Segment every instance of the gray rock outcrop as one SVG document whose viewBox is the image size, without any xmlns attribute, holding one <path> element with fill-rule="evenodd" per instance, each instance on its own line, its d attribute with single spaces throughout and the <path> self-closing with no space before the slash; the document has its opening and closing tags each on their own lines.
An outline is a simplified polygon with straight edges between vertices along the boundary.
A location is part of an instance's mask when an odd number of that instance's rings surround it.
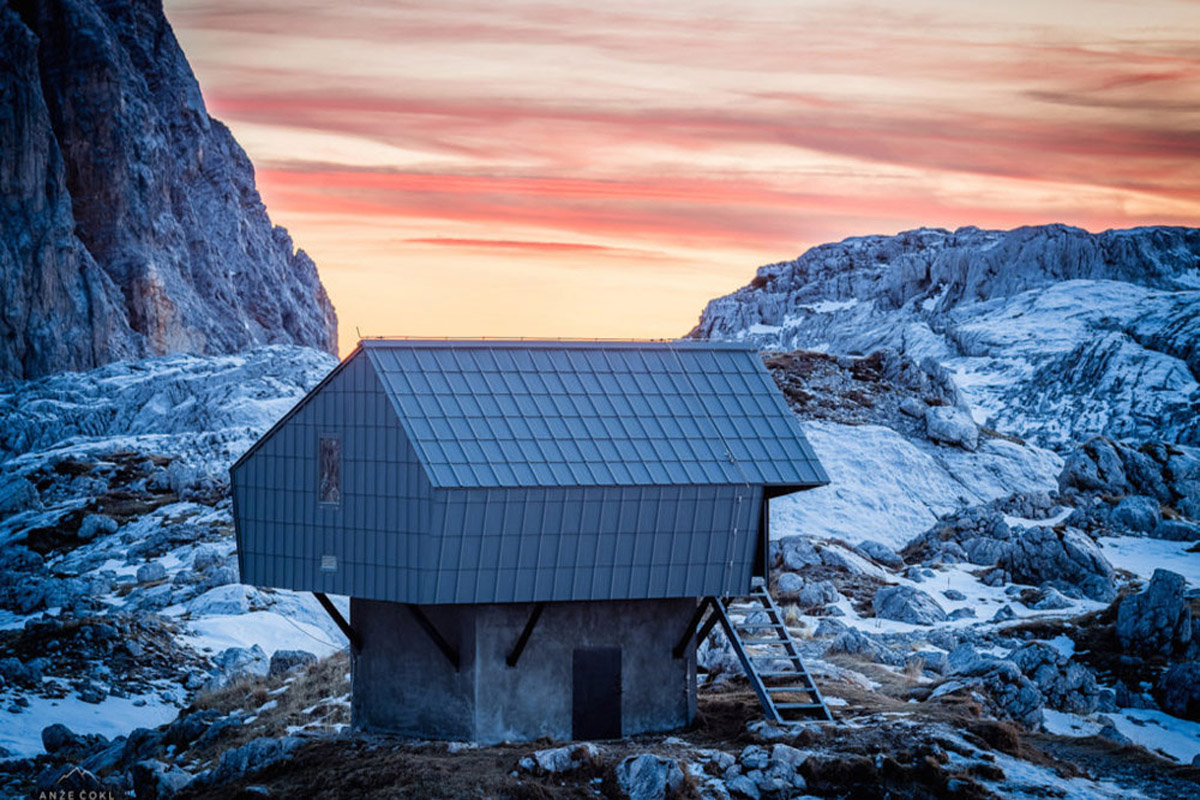
<svg viewBox="0 0 1200 800">
<path fill-rule="evenodd" d="M 1195 265 L 1200 255 L 1200 229 L 1153 227 L 1092 233 L 1061 224 L 996 231 L 967 227 L 956 230 L 919 229 L 892 236 L 863 236 L 814 247 L 794 260 L 765 265 L 745 288 L 708 303 L 691 337 L 747 340 L 781 352 L 820 346 L 832 356 L 867 353 L 886 346 L 918 361 L 934 351 L 951 354 L 975 376 L 975 403 L 992 411 L 985 425 L 1043 446 L 1063 446 L 1097 433 L 1124 438 L 1200 443 L 1200 420 L 1193 408 L 1194 376 L 1200 373 L 1200 309 L 1194 283 Z M 1052 329 L 1061 336 L 1038 336 L 1038 332 Z"/>
<path fill-rule="evenodd" d="M 1122 599 L 1117 610 L 1116 633 L 1123 649 L 1131 653 L 1172 655 L 1186 653 L 1193 640 L 1194 632 L 1190 606 L 1186 598 L 1187 582 L 1180 574 L 1157 568 L 1145 589 L 1141 593 L 1129 595 Z"/>
<path fill-rule="evenodd" d="M 931 595 L 907 585 L 890 585 L 878 588 L 873 600 L 873 610 L 877 617 L 921 625 L 932 625 L 938 622 L 946 621 L 947 616 L 945 611 Z"/>
<path fill-rule="evenodd" d="M 1200 721 L 1200 662 L 1187 662 L 1173 665 L 1164 672 L 1160 678 L 1157 687 L 1159 700 L 1163 710 L 1174 716 L 1196 721 Z"/>
<path fill-rule="evenodd" d="M 255 186 L 252 166 L 226 127 L 208 115 L 198 85 L 157 0 L 132 4 L 107 0 L 55 0 L 51 2 L 0 5 L 0 93 L 8 110 L 0 125 L 0 195 L 0 380 L 35 377 L 63 370 L 83 370 L 116 360 L 180 352 L 211 354 L 236 352 L 257 344 L 290 343 L 336 352 L 336 316 L 312 262 L 269 217 Z"/>
<path fill-rule="evenodd" d="M 1080 532 L 1069 527 L 1061 531 L 1040 526 L 1025 531 L 1013 539 L 1009 546 L 1003 550 L 996 563 L 1010 575 L 1015 582 L 1037 585 L 1060 582 L 1076 587 L 1087 597 L 1098 600 L 1111 600 L 1115 595 L 1114 570 L 1095 542 Z"/>
<path fill-rule="evenodd" d="M 1010 654 L 1008 658 L 1019 667 L 1024 674 L 1037 685 L 1045 700 L 1045 705 L 1053 709 L 1083 715 L 1090 714 L 1097 710 L 1099 701 L 1099 688 L 1094 676 L 1087 668 L 1067 658 L 1054 648 L 1043 643 L 1031 643 Z"/>
<path fill-rule="evenodd" d="M 676 760 L 647 753 L 625 758 L 615 768 L 617 784 L 628 800 L 665 800 L 669 792 L 674 792 L 684 782 L 684 774 Z"/>
<path fill-rule="evenodd" d="M 979 428 L 966 410 L 957 407 L 942 406 L 928 408 L 924 416 L 927 435 L 932 441 L 959 446 L 973 452 L 978 448 L 979 438 Z"/>
</svg>

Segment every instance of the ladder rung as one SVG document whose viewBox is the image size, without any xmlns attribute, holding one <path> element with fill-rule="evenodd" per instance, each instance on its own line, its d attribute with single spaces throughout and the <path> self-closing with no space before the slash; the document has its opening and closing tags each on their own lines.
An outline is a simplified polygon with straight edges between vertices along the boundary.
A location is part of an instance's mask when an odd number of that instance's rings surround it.
<svg viewBox="0 0 1200 800">
<path fill-rule="evenodd" d="M 729 635 L 731 645 L 741 661 L 745 671 L 769 718 L 787 724 L 800 720 L 782 718 L 780 711 L 820 711 L 821 719 L 832 720 L 819 690 L 806 668 L 782 614 L 764 585 L 755 585 L 748 597 L 719 599 L 715 610 Z M 814 702 L 795 702 L 777 703 L 774 699 L 796 695 L 810 697 Z M 763 679 L 777 679 L 776 685 L 768 685 Z M 756 667 L 760 665 L 774 670 L 761 672 Z M 756 634 L 766 637 L 756 639 Z"/>
</svg>

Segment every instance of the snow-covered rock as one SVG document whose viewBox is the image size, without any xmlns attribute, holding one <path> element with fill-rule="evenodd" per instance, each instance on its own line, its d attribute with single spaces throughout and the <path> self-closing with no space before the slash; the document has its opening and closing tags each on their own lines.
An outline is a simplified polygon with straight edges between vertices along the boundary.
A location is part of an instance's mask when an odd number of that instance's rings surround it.
<svg viewBox="0 0 1200 800">
<path fill-rule="evenodd" d="M 908 438 L 895 430 L 879 425 L 846 425 L 809 419 L 801 423 L 809 442 L 832 479 L 829 485 L 771 501 L 771 530 L 778 535 L 800 533 L 819 538 L 868 538 L 897 549 L 936 523 L 939 517 L 967 505 L 982 503 L 1018 492 L 1047 492 L 1055 489 L 1062 459 L 1051 451 L 994 438 L 984 439 L 975 453 Z"/>
<path fill-rule="evenodd" d="M 0 415 L 6 422 L 0 429 L 0 463 L 28 453 L 30 458 L 7 465 L 7 471 L 41 463 L 57 452 L 80 460 L 92 454 L 126 450 L 171 456 L 218 476 L 337 363 L 331 356 L 308 348 L 272 346 L 237 355 L 207 358 L 180 355 L 142 361 L 116 363 L 85 373 L 65 373 L 33 381 L 0 385 Z"/>
<path fill-rule="evenodd" d="M 916 361 L 931 357 L 950 370 L 979 422 L 1044 446 L 1059 446 L 1094 434 L 1193 443 L 1200 439 L 1200 420 L 1194 412 L 1200 361 L 1200 230 L 1158 227 L 1092 233 L 1058 224 L 1007 231 L 919 229 L 894 236 L 866 236 L 814 247 L 795 260 L 765 265 L 751 285 L 709 303 L 691 336 L 751 340 L 770 350 L 822 349 L 834 354 L 864 353 L 890 346 Z"/>
<path fill-rule="evenodd" d="M 979 428 L 968 412 L 961 408 L 941 406 L 928 408 L 924 416 L 928 438 L 934 441 L 958 446 L 973 452 L 978 448 L 979 438 Z"/>
</svg>

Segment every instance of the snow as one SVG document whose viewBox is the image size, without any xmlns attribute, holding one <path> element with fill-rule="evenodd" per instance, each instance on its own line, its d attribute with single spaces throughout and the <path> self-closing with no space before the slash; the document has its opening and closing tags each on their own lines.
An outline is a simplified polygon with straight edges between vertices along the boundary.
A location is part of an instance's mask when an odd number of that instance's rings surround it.
<svg viewBox="0 0 1200 800">
<path fill-rule="evenodd" d="M 1149 580 L 1156 569 L 1164 569 L 1179 573 L 1193 586 L 1200 586 L 1200 553 L 1188 553 L 1188 548 L 1193 547 L 1196 542 L 1172 542 L 1161 539 L 1148 539 L 1135 536 L 1110 536 L 1099 540 L 1100 548 L 1104 555 L 1114 567 L 1131 572 L 1144 580 Z"/>
<path fill-rule="evenodd" d="M 992 784 L 1000 796 L 1014 800 L 1043 800 L 1047 797 L 1060 797 L 1075 800 L 1133 800 L 1146 797 L 1143 793 L 1109 781 L 1095 781 L 1082 778 L 1062 778 L 1052 769 L 1015 758 L 996 751 L 993 755 L 993 763 L 1005 773 L 1005 781 Z"/>
<path fill-rule="evenodd" d="M 1159 711 L 1144 709 L 1123 709 L 1120 714 L 1109 715 L 1119 732 L 1138 744 L 1152 751 L 1163 753 L 1189 765 L 1193 758 L 1200 753 L 1200 723 L 1176 718 Z"/>
<path fill-rule="evenodd" d="M 826 300 L 815 303 L 809 304 L 798 305 L 797 308 L 811 311 L 820 314 L 827 314 L 850 309 L 858 305 L 860 301 L 856 298 L 842 301 Z"/>
<path fill-rule="evenodd" d="M 14 757 L 31 757 L 44 753 L 41 737 L 42 729 L 54 724 L 64 724 L 74 732 L 81 734 L 98 733 L 110 738 L 126 735 L 137 727 L 152 728 L 169 722 L 177 716 L 179 708 L 150 694 L 139 699 L 147 701 L 141 706 L 133 705 L 137 697 L 123 698 L 109 697 L 99 704 L 88 704 L 76 698 L 51 699 L 27 695 L 30 705 L 19 714 L 5 713 L 3 723 L 0 727 L 0 747 L 11 751 Z"/>
<path fill-rule="evenodd" d="M 1121 709 L 1119 713 L 1111 713 L 1103 715 L 1112 721 L 1118 731 L 1137 745 L 1185 764 L 1190 764 L 1193 758 L 1200 753 L 1200 723 L 1176 718 L 1159 711 L 1144 709 Z M 1088 717 L 1047 709 L 1043 709 L 1044 722 L 1047 732 L 1060 736 L 1085 737 L 1097 735 L 1103 727 L 1097 714 Z"/>
<path fill-rule="evenodd" d="M 333 621 L 328 619 L 328 625 L 317 625 L 310 621 L 297 620 L 287 614 L 274 611 L 253 611 L 245 614 L 219 615 L 207 616 L 188 623 L 188 633 L 182 637 L 184 641 L 199 649 L 210 648 L 213 653 L 232 647 L 249 648 L 257 643 L 269 656 L 278 650 L 297 649 L 312 652 L 321 658 L 346 647 L 347 641 Z"/>
<path fill-rule="evenodd" d="M 1075 714 L 1043 708 L 1043 722 L 1046 731 L 1054 735 L 1072 737 L 1087 737 L 1099 734 L 1103 727 L 1099 722 Z"/>
<path fill-rule="evenodd" d="M 777 333 L 781 330 L 781 326 L 776 326 L 761 324 L 754 324 L 748 329 L 748 333 L 752 335 L 760 335 Z"/>
<path fill-rule="evenodd" d="M 1056 513 L 1044 519 L 1037 519 L 1020 517 L 1009 515 L 1004 516 L 1005 521 L 1011 528 L 1020 527 L 1024 528 L 1041 527 L 1053 527 L 1064 521 L 1073 513 L 1074 509 L 1069 507 L 1061 509 Z"/>
<path fill-rule="evenodd" d="M 871 538 L 898 549 L 934 524 L 938 517 L 963 505 L 983 502 L 1019 491 L 1050 491 L 1056 488 L 1062 459 L 1050 451 L 995 439 L 985 441 L 976 453 L 909 440 L 890 428 L 874 425 L 851 426 L 822 421 L 806 421 L 801 423 L 809 442 L 831 478 L 830 485 L 771 501 L 771 533 L 776 538 L 800 533 L 820 538 L 838 538 L 853 542 Z"/>
<path fill-rule="evenodd" d="M 921 301 L 921 306 L 924 311 L 929 312 L 933 311 L 946 294 L 949 288 L 949 284 L 943 284 L 935 294 Z"/>
</svg>

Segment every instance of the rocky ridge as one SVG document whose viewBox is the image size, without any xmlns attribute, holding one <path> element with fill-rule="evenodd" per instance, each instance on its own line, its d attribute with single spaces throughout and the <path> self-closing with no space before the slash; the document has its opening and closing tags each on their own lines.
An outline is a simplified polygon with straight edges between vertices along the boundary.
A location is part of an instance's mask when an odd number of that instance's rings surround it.
<svg viewBox="0 0 1200 800">
<path fill-rule="evenodd" d="M 157 0 L 55 0 L 36 3 L 0 2 L 0 93 L 7 111 L 0 116 L 0 242 L 0 380 L 38 377 L 64 369 L 84 370 L 116 360 L 174 353 L 225 354 L 260 344 L 298 344 L 336 353 L 336 316 L 310 258 L 294 246 L 286 231 L 272 224 L 255 186 L 253 167 L 226 127 L 208 114 L 198 85 Z"/>
<path fill-rule="evenodd" d="M 709 303 L 691 337 L 751 340 L 770 350 L 808 349 L 861 357 L 887 346 L 918 363 L 931 361 L 950 371 L 981 424 L 1040 445 L 1059 447 L 1097 435 L 1187 443 L 1200 443 L 1200 343 L 1200 230 L 1185 228 L 1143 228 L 1094 234 L 1060 224 L 1003 231 L 922 229 L 891 236 L 866 236 L 813 248 L 794 260 L 762 266 L 749 286 Z"/>
</svg>

